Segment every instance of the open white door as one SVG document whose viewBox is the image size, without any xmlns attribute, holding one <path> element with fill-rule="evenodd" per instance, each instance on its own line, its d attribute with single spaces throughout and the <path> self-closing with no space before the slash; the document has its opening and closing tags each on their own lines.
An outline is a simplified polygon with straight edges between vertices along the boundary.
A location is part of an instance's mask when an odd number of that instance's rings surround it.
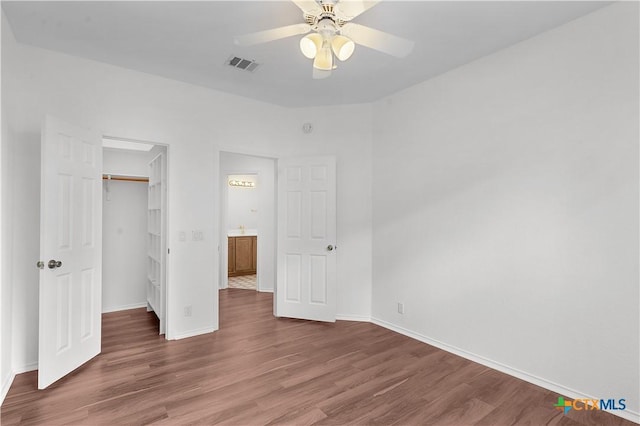
<svg viewBox="0 0 640 426">
<path fill-rule="evenodd" d="M 276 316 L 322 321 L 334 322 L 336 317 L 336 165 L 334 157 L 315 157 L 311 158 L 282 159 L 278 160 L 278 231 L 277 278 L 275 312 Z"/>
<path fill-rule="evenodd" d="M 47 116 L 42 129 L 41 154 L 41 219 L 39 313 L 39 335 L 38 388 L 43 389 L 75 369 L 98 354 L 101 349 L 101 308 L 102 204 L 101 187 L 102 153 L 101 138 L 97 135 Z"/>
</svg>

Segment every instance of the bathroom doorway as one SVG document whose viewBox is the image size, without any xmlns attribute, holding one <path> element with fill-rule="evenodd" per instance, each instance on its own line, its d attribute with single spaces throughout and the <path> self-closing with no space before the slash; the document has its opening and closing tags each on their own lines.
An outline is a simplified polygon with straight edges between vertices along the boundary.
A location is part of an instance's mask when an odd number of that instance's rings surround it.
<svg viewBox="0 0 640 426">
<path fill-rule="evenodd" d="M 257 174 L 244 174 L 242 175 L 227 175 L 226 179 L 227 189 L 227 236 L 228 244 L 227 263 L 228 288 L 232 288 L 257 291 L 257 248 L 259 211 L 258 207 L 259 201 L 258 193 L 259 183 Z"/>
<path fill-rule="evenodd" d="M 276 160 L 271 158 L 225 152 L 220 152 L 220 270 L 219 289 L 235 288 L 265 292 L 273 292 L 276 276 Z"/>
</svg>

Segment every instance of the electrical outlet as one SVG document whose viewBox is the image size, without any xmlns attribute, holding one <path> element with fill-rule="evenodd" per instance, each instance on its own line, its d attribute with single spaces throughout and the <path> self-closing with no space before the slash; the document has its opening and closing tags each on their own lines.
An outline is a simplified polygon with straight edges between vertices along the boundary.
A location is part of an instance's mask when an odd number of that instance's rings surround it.
<svg viewBox="0 0 640 426">
<path fill-rule="evenodd" d="M 179 231 L 179 233 L 178 238 L 180 242 L 182 242 L 186 241 L 186 235 L 185 231 Z"/>
<path fill-rule="evenodd" d="M 397 302 L 397 310 L 399 314 L 404 314 L 404 303 Z"/>
<path fill-rule="evenodd" d="M 204 240 L 203 231 L 198 230 L 194 230 L 193 232 L 192 230 L 192 240 L 195 241 L 200 241 Z"/>
<path fill-rule="evenodd" d="M 187 317 L 191 317 L 192 315 L 192 306 L 190 305 L 188 305 L 184 307 L 184 316 Z"/>
</svg>

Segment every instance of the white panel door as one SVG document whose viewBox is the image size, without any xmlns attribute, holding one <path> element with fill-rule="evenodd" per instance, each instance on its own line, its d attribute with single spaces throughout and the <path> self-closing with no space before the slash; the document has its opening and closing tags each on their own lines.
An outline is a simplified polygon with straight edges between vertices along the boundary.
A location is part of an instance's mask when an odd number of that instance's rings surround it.
<svg viewBox="0 0 640 426">
<path fill-rule="evenodd" d="M 40 390 L 45 388 L 98 354 L 101 349 L 101 320 L 102 194 L 102 152 L 101 139 L 98 135 L 47 116 L 42 129 L 41 152 L 41 219 L 39 311 L 39 339 L 38 384 Z"/>
<path fill-rule="evenodd" d="M 275 316 L 334 322 L 336 315 L 336 166 L 334 157 L 315 157 L 311 158 L 278 159 L 278 261 L 275 310 Z"/>
</svg>

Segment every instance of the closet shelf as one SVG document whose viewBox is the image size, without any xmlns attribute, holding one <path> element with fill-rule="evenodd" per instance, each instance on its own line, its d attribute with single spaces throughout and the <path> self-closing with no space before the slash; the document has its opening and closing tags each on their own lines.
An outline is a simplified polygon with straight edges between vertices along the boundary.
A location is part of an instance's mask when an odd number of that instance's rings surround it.
<svg viewBox="0 0 640 426">
<path fill-rule="evenodd" d="M 165 325 L 164 321 L 166 277 L 166 195 L 166 158 L 162 152 L 156 156 L 149 164 L 149 173 L 147 213 L 148 224 L 147 229 L 147 250 L 148 254 L 147 271 L 148 282 L 147 287 L 147 304 L 155 313 L 160 321 L 160 334 L 164 334 Z"/>
</svg>

